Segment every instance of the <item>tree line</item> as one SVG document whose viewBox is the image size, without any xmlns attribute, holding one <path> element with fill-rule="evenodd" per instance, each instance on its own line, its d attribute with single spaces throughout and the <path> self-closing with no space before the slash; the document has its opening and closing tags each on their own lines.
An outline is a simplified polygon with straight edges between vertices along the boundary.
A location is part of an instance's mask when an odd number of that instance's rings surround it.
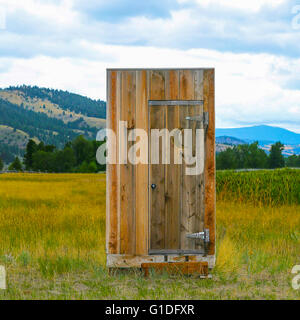
<svg viewBox="0 0 300 320">
<path fill-rule="evenodd" d="M 65 144 L 64 148 L 58 149 L 53 145 L 47 145 L 42 142 L 38 143 L 31 139 L 27 143 L 25 154 L 22 162 L 19 157 L 15 157 L 14 161 L 8 167 L 9 170 L 19 171 L 28 170 L 43 172 L 66 173 L 93 173 L 105 170 L 105 165 L 98 164 L 96 160 L 96 152 L 101 143 L 94 140 L 87 140 L 82 135 L 77 137 L 72 141 Z M 3 163 L 0 159 L 0 170 L 3 170 Z"/>
<path fill-rule="evenodd" d="M 96 152 L 101 143 L 93 140 L 88 140 L 82 135 L 75 138 L 73 141 L 66 143 L 63 149 L 58 149 L 53 145 L 47 145 L 42 142 L 38 143 L 31 139 L 27 143 L 25 154 L 22 162 L 19 157 L 15 157 L 14 161 L 9 165 L 9 170 L 21 171 L 24 170 L 29 170 L 45 172 L 72 172 L 91 173 L 105 170 L 105 165 L 99 165 L 96 160 Z M 216 168 L 221 170 L 228 169 L 248 169 L 252 168 L 271 169 L 286 167 L 300 167 L 300 155 L 294 155 L 284 158 L 282 152 L 285 146 L 279 142 L 272 145 L 269 154 L 258 147 L 258 142 L 250 144 L 246 144 L 235 146 L 217 154 L 216 157 Z M 0 158 L 0 172 L 5 166 Z"/>
<path fill-rule="evenodd" d="M 221 170 L 230 169 L 251 169 L 249 168 L 258 169 L 272 169 L 286 167 L 300 167 L 300 156 L 293 155 L 286 158 L 283 156 L 282 151 L 284 150 L 284 146 L 281 142 L 277 142 L 271 146 L 270 150 L 268 154 L 263 150 L 258 147 L 258 142 L 254 142 L 256 143 L 238 145 L 221 152 L 216 155 L 216 165 L 217 169 Z"/>
</svg>

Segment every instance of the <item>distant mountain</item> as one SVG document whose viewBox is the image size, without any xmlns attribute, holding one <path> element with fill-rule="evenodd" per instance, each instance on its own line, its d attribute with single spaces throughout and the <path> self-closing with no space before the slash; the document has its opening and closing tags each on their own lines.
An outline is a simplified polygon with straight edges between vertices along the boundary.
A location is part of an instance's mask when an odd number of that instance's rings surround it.
<svg viewBox="0 0 300 320">
<path fill-rule="evenodd" d="M 224 136 L 217 136 L 216 139 L 216 143 L 220 144 L 235 145 L 246 144 L 247 142 L 243 140 L 235 138 L 236 137 Z"/>
<path fill-rule="evenodd" d="M 98 130 L 105 127 L 106 107 L 106 102 L 99 100 L 95 100 L 65 91 L 52 89 L 27 86 L 21 86 L 19 87 L 11 87 L 4 89 L 0 89 L 0 157 L 6 162 L 10 162 L 15 155 L 22 155 L 25 147 L 29 138 L 55 145 L 57 147 L 61 147 L 68 141 L 81 134 L 90 139 L 94 139 Z"/>
<path fill-rule="evenodd" d="M 265 144 L 280 141 L 284 144 L 291 145 L 300 145 L 300 134 L 298 134 L 288 130 L 282 128 L 264 125 L 247 127 L 238 128 L 216 129 L 216 137 L 223 136 L 229 136 L 233 137 L 250 142 L 257 141 L 262 142 Z"/>
</svg>

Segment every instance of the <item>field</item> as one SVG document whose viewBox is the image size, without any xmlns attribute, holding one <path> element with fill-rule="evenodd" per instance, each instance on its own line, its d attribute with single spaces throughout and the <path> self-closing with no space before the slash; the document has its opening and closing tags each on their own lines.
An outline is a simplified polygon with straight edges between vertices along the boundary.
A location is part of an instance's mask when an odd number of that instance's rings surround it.
<svg viewBox="0 0 300 320">
<path fill-rule="evenodd" d="M 217 264 L 212 279 L 203 280 L 192 277 L 170 277 L 166 275 L 153 275 L 147 280 L 138 272 L 109 274 L 105 268 L 105 174 L 0 174 L 0 265 L 5 265 L 7 273 L 7 290 L 0 290 L 0 299 L 300 299 L 300 290 L 292 290 L 291 283 L 292 277 L 291 270 L 293 266 L 300 263 L 300 171 L 284 170 L 276 172 L 239 173 L 218 172 L 217 185 L 218 192 L 217 211 Z"/>
</svg>

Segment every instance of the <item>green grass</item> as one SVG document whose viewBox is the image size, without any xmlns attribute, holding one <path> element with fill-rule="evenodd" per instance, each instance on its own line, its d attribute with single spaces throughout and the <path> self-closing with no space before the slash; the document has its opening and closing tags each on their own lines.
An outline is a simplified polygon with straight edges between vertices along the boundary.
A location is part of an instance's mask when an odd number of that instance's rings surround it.
<svg viewBox="0 0 300 320">
<path fill-rule="evenodd" d="M 295 204 L 300 206 L 300 170 L 290 169 L 283 169 L 279 170 L 266 170 L 245 172 L 225 171 L 217 171 L 217 194 L 218 200 L 221 200 L 237 202 L 246 202 L 252 205 L 266 205 L 270 206 L 291 205 Z"/>
</svg>

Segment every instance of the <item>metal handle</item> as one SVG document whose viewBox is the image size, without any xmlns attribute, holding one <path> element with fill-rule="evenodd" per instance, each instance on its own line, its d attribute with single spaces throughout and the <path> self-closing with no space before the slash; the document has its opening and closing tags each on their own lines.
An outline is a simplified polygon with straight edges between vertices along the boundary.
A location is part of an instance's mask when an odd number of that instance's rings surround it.
<svg viewBox="0 0 300 320">
<path fill-rule="evenodd" d="M 156 188 L 156 184 L 151 184 L 151 188 L 154 190 Z"/>
</svg>

